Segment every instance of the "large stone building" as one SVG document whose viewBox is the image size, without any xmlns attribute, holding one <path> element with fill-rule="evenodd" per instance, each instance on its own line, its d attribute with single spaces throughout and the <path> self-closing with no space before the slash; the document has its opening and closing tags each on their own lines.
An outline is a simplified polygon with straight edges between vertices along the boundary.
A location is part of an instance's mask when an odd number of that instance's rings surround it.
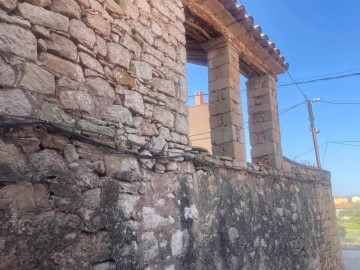
<svg viewBox="0 0 360 270">
<path fill-rule="evenodd" d="M 330 173 L 314 168 L 301 166 L 283 157 L 280 143 L 275 80 L 288 66 L 276 47 L 245 12 L 244 7 L 231 0 L 26 0 L 0 0 L 0 265 L 0 269 L 167 269 L 343 269 L 331 189 Z M 188 136 L 187 88 L 185 66 L 187 62 L 207 65 L 209 69 L 209 109 L 213 157 L 192 151 Z M 245 163 L 245 146 L 239 84 L 240 73 L 247 77 L 252 163 Z"/>
</svg>

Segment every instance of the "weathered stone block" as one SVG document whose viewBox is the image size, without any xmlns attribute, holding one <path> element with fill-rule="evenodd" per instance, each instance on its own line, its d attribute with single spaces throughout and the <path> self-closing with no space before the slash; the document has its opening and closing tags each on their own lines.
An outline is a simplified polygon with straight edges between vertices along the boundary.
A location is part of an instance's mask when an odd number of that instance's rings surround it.
<svg viewBox="0 0 360 270">
<path fill-rule="evenodd" d="M 144 106 L 143 99 L 141 94 L 135 91 L 125 90 L 124 101 L 124 106 L 128 108 L 133 111 L 142 115 L 144 114 Z"/>
<path fill-rule="evenodd" d="M 92 57 L 88 54 L 87 53 L 79 52 L 78 54 L 80 58 L 81 62 L 84 66 L 97 72 L 101 74 L 104 74 L 104 70 L 102 66 L 99 61 Z"/>
<path fill-rule="evenodd" d="M 163 108 L 158 106 L 154 106 L 154 109 L 153 116 L 155 120 L 161 123 L 165 126 L 171 128 L 175 127 L 174 126 L 174 114 L 167 110 Z"/>
<path fill-rule="evenodd" d="M 157 240 L 155 236 L 154 237 L 154 232 L 143 232 L 141 236 L 141 244 L 143 252 L 144 261 L 147 262 L 151 260 L 156 257 L 159 253 L 159 245 Z"/>
<path fill-rule="evenodd" d="M 30 116 L 32 107 L 24 93 L 20 90 L 19 89 L 15 89 L 13 90 L 6 90 L 0 91 L 0 114 L 18 115 L 25 116 Z"/>
<path fill-rule="evenodd" d="M 67 114 L 60 108 L 52 103 L 45 102 L 41 104 L 41 108 L 39 116 L 42 119 L 57 123 L 60 123 L 71 126 L 75 123 L 75 121 L 71 116 Z"/>
<path fill-rule="evenodd" d="M 135 20 L 138 19 L 139 15 L 139 11 L 137 5 L 133 4 L 133 2 L 128 0 L 121 0 L 123 1 L 119 1 L 119 3 L 121 7 L 124 12 L 124 14 Z"/>
<path fill-rule="evenodd" d="M 55 81 L 54 77 L 51 73 L 36 65 L 31 63 L 26 63 L 24 67 L 24 73 L 19 84 L 19 86 L 21 86 L 29 90 L 34 91 L 45 94 L 49 94 L 51 95 L 55 94 Z"/>
<path fill-rule="evenodd" d="M 0 23 L 0 52 L 2 52 L 11 55 L 17 55 L 17 56 L 33 60 L 36 60 L 37 56 L 37 42 L 35 36 L 31 32 L 20 27 L 15 25 L 11 25 L 3 23 Z"/>
<path fill-rule="evenodd" d="M 74 18 L 79 19 L 81 18 L 81 10 L 79 5 L 73 0 L 52 0 L 51 3 L 51 11 L 58 13 L 59 13 L 70 18 Z"/>
<path fill-rule="evenodd" d="M 211 140 L 213 144 L 218 145 L 228 142 L 240 141 L 237 135 L 237 130 L 235 126 L 231 125 L 227 126 L 221 127 L 219 127 L 211 130 Z"/>
<path fill-rule="evenodd" d="M 128 137 L 128 141 L 127 142 L 132 145 L 135 145 L 143 147 L 146 143 L 146 142 L 145 138 L 137 135 L 132 134 L 128 134 L 127 139 Z"/>
<path fill-rule="evenodd" d="M 131 87 L 129 88 L 134 88 L 135 86 L 135 79 L 129 75 L 129 73 L 125 70 L 121 68 L 117 67 L 113 70 L 113 77 L 116 83 L 121 85 Z"/>
<path fill-rule="evenodd" d="M 62 36 L 55 34 L 51 34 L 51 39 L 47 40 L 46 39 L 46 44 L 48 52 L 53 53 L 53 54 L 70 60 L 75 61 L 77 57 L 77 49 L 74 43 L 68 39 Z"/>
<path fill-rule="evenodd" d="M 186 77 L 181 76 L 180 75 L 178 84 L 176 86 L 176 96 L 180 101 L 185 102 L 188 100 L 188 92 L 187 81 Z"/>
<path fill-rule="evenodd" d="M 175 96 L 175 86 L 173 82 L 172 81 L 158 78 L 154 78 L 153 81 L 153 86 L 155 90 L 171 96 Z"/>
<path fill-rule="evenodd" d="M 148 122 L 144 122 L 138 127 L 139 133 L 140 135 L 145 136 L 157 136 L 158 134 L 158 132 L 156 126 L 154 124 L 146 123 Z"/>
<path fill-rule="evenodd" d="M 104 159 L 106 170 L 106 174 L 120 180 L 123 180 L 131 182 L 141 180 L 142 176 L 137 159 L 132 157 L 114 154 L 112 155 L 106 155 L 105 154 Z"/>
<path fill-rule="evenodd" d="M 161 65 L 162 63 L 155 57 L 149 54 L 143 54 L 141 58 L 141 60 L 149 64 L 153 67 L 157 68 L 161 67 Z"/>
<path fill-rule="evenodd" d="M 74 40 L 79 43 L 91 49 L 92 49 L 96 41 L 96 37 L 94 31 L 86 26 L 82 21 L 74 19 L 71 19 L 69 25 L 69 33 Z"/>
<path fill-rule="evenodd" d="M 77 81 L 83 81 L 84 77 L 82 69 L 79 65 L 74 64 L 68 61 L 53 55 L 45 53 L 41 53 L 39 57 L 39 60 L 43 66 L 44 66 L 49 70 L 56 74 L 58 74 L 66 76 Z"/>
<path fill-rule="evenodd" d="M 87 13 L 87 14 L 84 20 L 89 26 L 90 27 L 99 32 L 103 35 L 107 37 L 109 37 L 111 33 L 111 26 L 109 21 L 104 19 L 101 14 L 95 13 L 97 14 L 93 14 Z"/>
<path fill-rule="evenodd" d="M 62 104 L 65 109 L 82 110 L 87 112 L 90 113 L 94 110 L 94 103 L 91 96 L 86 92 L 84 91 L 63 91 L 61 92 L 60 93 L 59 98 Z"/>
<path fill-rule="evenodd" d="M 120 45 L 112 42 L 111 42 L 107 44 L 107 54 L 106 59 L 110 62 L 116 64 L 117 64 L 128 69 L 130 65 L 131 57 L 130 52 Z"/>
<path fill-rule="evenodd" d="M 31 25 L 28 21 L 18 16 L 11 15 L 11 16 L 9 15 L 4 11 L 0 9 L 0 22 L 3 22 L 9 24 L 17 25 L 21 27 L 26 29 L 30 29 Z"/>
<path fill-rule="evenodd" d="M 153 45 L 154 43 L 154 38 L 152 34 L 144 25 L 137 21 L 135 21 L 131 23 L 131 29 L 147 42 L 148 44 Z"/>
<path fill-rule="evenodd" d="M 105 7 L 105 9 L 109 12 L 119 16 L 122 16 L 124 13 L 123 9 L 113 0 L 106 0 L 104 1 Z"/>
<path fill-rule="evenodd" d="M 105 57 L 107 54 L 107 46 L 106 41 L 102 38 L 100 36 L 96 35 L 96 47 L 95 47 L 97 54 L 103 57 Z"/>
<path fill-rule="evenodd" d="M 33 24 L 41 25 L 46 27 L 51 28 L 62 31 L 67 32 L 69 27 L 69 19 L 66 17 L 60 14 L 46 10 L 46 9 L 39 7 L 26 3 L 19 3 L 18 8 L 20 15 L 26 19 L 27 19 Z"/>
<path fill-rule="evenodd" d="M 260 157 L 277 153 L 277 144 L 273 142 L 265 142 L 261 144 L 254 145 L 251 150 L 251 157 L 254 158 Z"/>
<path fill-rule="evenodd" d="M 149 80 L 153 79 L 152 78 L 152 67 L 148 64 L 144 62 L 140 61 L 132 61 L 131 64 L 132 64 L 131 69 L 134 70 L 135 74 L 138 79 Z"/>
<path fill-rule="evenodd" d="M 8 185 L 1 189 L 0 190 L 0 208 L 4 209 L 6 206 L 10 206 L 12 212 L 17 215 L 21 214 L 23 212 L 29 212 L 33 211 L 37 208 L 40 209 L 48 206 L 49 205 L 47 189 L 42 185 L 39 184 L 35 185 L 27 182 L 23 182 L 13 185 Z"/>
<path fill-rule="evenodd" d="M 26 0 L 26 2 L 27 2 L 34 5 L 42 7 L 46 7 L 50 5 L 51 5 L 51 0 Z"/>
<path fill-rule="evenodd" d="M 4 61 L 0 58 L 0 86 L 4 87 L 8 87 L 13 85 L 15 80 L 15 75 L 14 71 L 11 66 Z"/>
<path fill-rule="evenodd" d="M 181 134 L 188 135 L 189 133 L 189 124 L 188 120 L 185 116 L 178 114 L 175 117 L 174 127 L 175 131 L 176 131 Z"/>
<path fill-rule="evenodd" d="M 109 121 L 117 122 L 119 123 L 123 123 L 127 125 L 132 125 L 133 123 L 132 115 L 130 111 L 126 108 L 120 105 L 113 105 L 113 106 L 106 108 L 102 113 L 102 119 Z"/>
<path fill-rule="evenodd" d="M 172 235 L 171 242 L 171 251 L 173 256 L 181 256 L 183 252 L 183 233 L 179 230 L 178 230 Z"/>
<path fill-rule="evenodd" d="M 167 150 L 168 146 L 165 140 L 162 136 L 157 136 L 159 137 L 153 137 L 150 144 L 150 148 L 151 152 L 156 153 L 165 153 Z"/>
<path fill-rule="evenodd" d="M 9 12 L 15 9 L 17 4 L 17 0 L 0 0 L 0 7 L 6 11 L 7 12 Z"/>
<path fill-rule="evenodd" d="M 245 145 L 244 143 L 234 142 L 228 142 L 223 145 L 223 147 L 224 151 L 222 155 L 234 158 L 239 161 L 245 161 L 246 159 L 246 152 Z"/>
<path fill-rule="evenodd" d="M 114 128 L 104 126 L 92 123 L 88 121 L 81 119 L 78 123 L 79 126 L 85 133 L 90 132 L 88 133 L 99 134 L 104 135 L 109 137 L 114 138 L 116 133 Z"/>
<path fill-rule="evenodd" d="M 107 98 L 111 100 L 115 100 L 115 93 L 112 87 L 110 86 L 108 82 L 104 80 L 99 77 L 95 77 L 97 78 L 91 78 L 86 81 L 86 85 L 89 93 L 93 96 L 103 97 Z"/>
<path fill-rule="evenodd" d="M 150 8 L 151 8 L 148 2 L 146 1 L 148 0 L 135 0 L 135 4 L 139 9 L 143 10 L 148 13 L 150 13 Z"/>
<path fill-rule="evenodd" d="M 131 37 L 127 34 L 125 34 L 121 39 L 121 44 L 126 48 L 132 52 L 134 53 L 137 58 L 140 58 L 141 53 L 142 49 L 140 45 Z"/>
<path fill-rule="evenodd" d="M 209 104 L 209 112 L 211 116 L 213 116 L 226 113 L 235 113 L 241 115 L 240 104 L 233 101 L 229 99 L 225 99 L 227 100 L 222 100 L 217 102 L 213 102 Z"/>
</svg>

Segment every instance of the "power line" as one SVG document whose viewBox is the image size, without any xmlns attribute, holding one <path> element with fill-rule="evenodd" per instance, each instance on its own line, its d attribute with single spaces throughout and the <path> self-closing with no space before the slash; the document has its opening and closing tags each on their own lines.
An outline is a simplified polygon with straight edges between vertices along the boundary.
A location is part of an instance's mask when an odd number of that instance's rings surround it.
<svg viewBox="0 0 360 270">
<path fill-rule="evenodd" d="M 301 102 L 301 103 L 291 106 L 282 110 L 280 110 L 279 115 L 286 113 L 293 109 L 294 109 L 303 104 L 305 104 L 305 102 Z M 203 132 L 205 133 L 200 133 L 191 135 L 188 137 L 193 137 L 203 135 L 209 134 L 211 132 Z M 248 122 L 244 122 L 243 124 L 248 124 Z M 249 128 L 247 127 L 243 128 L 245 129 Z M 194 141 L 193 139 L 192 141 Z"/>
<path fill-rule="evenodd" d="M 193 161 L 196 166 L 202 165 L 207 166 L 211 168 L 223 168 L 231 170 L 239 170 L 248 172 L 250 174 L 257 176 L 263 176 L 271 179 L 274 181 L 279 181 L 278 175 L 261 172 L 252 170 L 245 166 L 229 166 L 225 164 L 218 164 L 195 156 L 191 154 L 174 152 L 178 154 L 177 156 L 153 156 L 141 155 L 137 152 L 132 151 L 124 149 L 118 149 L 109 145 L 94 140 L 70 130 L 66 129 L 60 127 L 60 125 L 65 126 L 65 125 L 36 118 L 10 115 L 0 115 L 0 119 L 3 118 L 11 119 L 11 122 L 0 122 L 0 128 L 8 128 L 30 126 L 36 126 L 38 125 L 51 127 L 55 130 L 59 132 L 63 133 L 67 135 L 73 139 L 86 142 L 86 143 L 107 149 L 115 153 L 123 155 L 133 156 L 139 159 L 170 159 L 183 158 L 187 160 Z M 331 186 L 327 181 L 320 182 L 316 180 L 300 180 L 289 173 L 281 172 L 282 176 L 290 180 L 298 182 L 303 182 L 319 184 L 326 186 Z M 102 134 L 108 137 L 112 137 L 104 134 Z M 68 128 L 74 128 L 69 126 L 68 126 Z M 30 120 L 28 121 L 22 121 L 24 120 Z M 94 134 L 98 134 L 95 131 Z M 17 119 L 24 119 L 20 120 Z"/>
<path fill-rule="evenodd" d="M 294 85 L 305 84 L 318 82 L 332 80 L 340 79 L 350 77 L 356 76 L 360 76 L 360 72 L 356 72 L 358 73 L 354 73 L 337 76 L 321 78 L 312 80 L 300 81 L 297 82 L 293 81 L 293 83 L 287 83 L 279 85 L 277 86 L 280 87 L 285 87 Z"/>
<path fill-rule="evenodd" d="M 327 148 L 329 143 L 342 145 L 349 146 L 360 147 L 360 141 L 327 141 L 318 146 L 320 147 L 319 148 L 326 144 L 325 154 L 324 155 L 323 160 L 324 160 Z M 309 153 L 315 150 L 314 148 L 313 148 L 309 150 L 300 155 L 294 157 L 294 159 L 296 159 Z M 351 144 L 352 143 L 359 143 L 359 145 Z"/>
<path fill-rule="evenodd" d="M 318 102 L 330 104 L 343 105 L 360 105 L 360 101 L 348 102 L 343 102 L 339 101 L 341 102 L 333 101 L 320 101 L 322 100 L 318 101 Z"/>
<path fill-rule="evenodd" d="M 76 140 L 91 144 L 92 145 L 104 148 L 121 155 L 131 155 L 141 159 L 153 159 L 157 160 L 166 159 L 174 159 L 179 158 L 184 156 L 181 153 L 173 151 L 168 151 L 166 152 L 176 154 L 176 156 L 153 156 L 141 155 L 137 152 L 125 149 L 119 149 L 110 145 L 92 139 L 76 132 L 73 130 L 80 130 L 75 127 L 57 123 L 32 117 L 9 115 L 0 115 L 0 118 L 17 119 L 24 119 L 30 121 L 24 121 L 0 122 L 0 128 L 24 127 L 25 126 L 47 126 L 52 128 L 59 132 L 64 134 Z M 82 131 L 87 131 L 100 136 L 109 137 L 113 137 L 105 134 L 84 129 L 80 129 Z M 150 150 L 156 150 L 155 148 Z"/>
<path fill-rule="evenodd" d="M 301 88 L 300 87 L 298 82 L 296 82 L 289 72 L 290 71 L 286 71 L 288 75 L 293 82 L 291 85 L 294 85 L 295 83 L 296 86 L 302 94 L 307 102 L 308 98 L 307 97 Z M 280 87 L 282 86 L 277 86 Z"/>
<path fill-rule="evenodd" d="M 298 104 L 292 106 L 288 108 L 284 109 L 279 112 L 279 115 L 286 113 L 291 110 L 296 108 L 306 103 L 305 101 L 303 102 L 302 102 Z"/>
<path fill-rule="evenodd" d="M 195 139 L 191 140 L 192 142 L 195 141 L 200 141 L 204 140 L 211 139 L 211 137 L 206 137 L 208 138 Z M 209 133 L 210 133 L 210 132 L 209 131 Z"/>
<path fill-rule="evenodd" d="M 349 146 L 360 147 L 360 145 L 351 144 L 344 142 L 334 142 L 330 141 L 330 143 L 342 145 Z M 360 143 L 360 141 L 355 141 L 353 142 Z"/>
<path fill-rule="evenodd" d="M 322 161 L 322 165 L 323 167 L 324 163 L 327 151 L 328 145 L 329 142 L 326 142 L 326 145 L 323 157 Z"/>
<path fill-rule="evenodd" d="M 303 80 L 317 79 L 322 77 L 334 75 L 346 73 L 350 72 L 359 71 L 360 69 L 360 68 L 356 68 L 354 69 L 348 70 L 339 72 L 329 73 L 321 75 L 314 76 L 310 77 L 303 78 L 300 80 L 305 81 Z M 282 84 L 287 84 L 292 82 L 285 82 Z"/>
<path fill-rule="evenodd" d="M 294 159 L 296 159 L 305 155 L 315 150 L 313 147 L 312 149 L 311 149 L 300 155 L 294 157 Z M 319 148 L 326 144 L 327 142 L 324 143 L 318 146 Z"/>
</svg>

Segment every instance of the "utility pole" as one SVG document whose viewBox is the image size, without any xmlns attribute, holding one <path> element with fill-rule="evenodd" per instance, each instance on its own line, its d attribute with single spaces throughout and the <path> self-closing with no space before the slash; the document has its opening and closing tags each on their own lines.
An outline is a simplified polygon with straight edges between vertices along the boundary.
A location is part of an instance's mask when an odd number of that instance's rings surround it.
<svg viewBox="0 0 360 270">
<path fill-rule="evenodd" d="M 315 128 L 313 111 L 312 107 L 312 103 L 320 101 L 320 99 L 319 98 L 311 100 L 307 99 L 306 100 L 309 116 L 310 126 L 312 134 L 315 152 L 316 156 L 317 166 L 319 168 L 321 168 L 321 164 L 320 159 L 318 146 L 317 141 L 317 136 L 318 130 Z"/>
</svg>

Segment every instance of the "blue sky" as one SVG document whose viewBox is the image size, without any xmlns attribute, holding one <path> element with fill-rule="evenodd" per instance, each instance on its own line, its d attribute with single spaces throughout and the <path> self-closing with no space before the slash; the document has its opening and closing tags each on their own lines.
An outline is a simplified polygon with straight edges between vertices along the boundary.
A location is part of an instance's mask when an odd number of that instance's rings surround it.
<svg viewBox="0 0 360 270">
<path fill-rule="evenodd" d="M 254 17 L 255 21 L 276 45 L 290 64 L 289 72 L 298 81 L 318 76 L 348 71 L 337 75 L 360 72 L 360 1 L 356 0 L 337 1 L 331 0 L 326 1 L 314 0 L 295 1 L 277 0 L 242 0 L 248 13 Z M 313 103 L 316 127 L 322 132 L 318 136 L 319 145 L 323 145 L 320 149 L 320 155 L 323 162 L 323 168 L 332 171 L 333 195 L 349 195 L 360 194 L 360 143 L 352 143 L 359 146 L 348 146 L 331 143 L 326 146 L 326 141 L 360 141 L 360 105 L 340 105 L 321 103 Z M 306 106 L 302 105 L 280 116 L 282 135 L 282 145 L 284 155 L 294 158 L 313 148 Z M 303 85 L 300 86 L 310 99 L 321 98 L 328 101 L 343 102 L 360 102 L 360 76 Z M 199 89 L 207 93 L 207 68 L 192 65 L 188 65 L 189 89 L 189 96 Z M 305 99 L 296 86 L 278 88 L 279 111 L 301 102 Z M 297 158 L 298 161 L 316 164 L 314 151 Z M 281 74 L 278 79 L 278 84 L 291 82 L 287 74 Z M 247 121 L 246 106 L 246 93 L 242 91 L 242 96 L 245 122 Z M 242 77 L 241 86 L 243 91 L 246 79 Z M 193 99 L 189 98 L 189 104 L 193 104 Z"/>
</svg>

